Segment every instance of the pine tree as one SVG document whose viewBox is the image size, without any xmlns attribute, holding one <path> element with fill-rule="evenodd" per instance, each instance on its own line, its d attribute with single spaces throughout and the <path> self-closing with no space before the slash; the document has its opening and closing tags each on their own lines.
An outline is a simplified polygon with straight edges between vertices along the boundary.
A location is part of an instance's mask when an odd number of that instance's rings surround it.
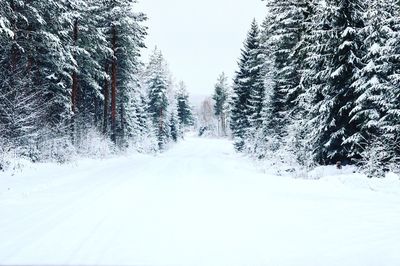
<svg viewBox="0 0 400 266">
<path fill-rule="evenodd" d="M 190 105 L 189 99 L 189 95 L 187 91 L 186 86 L 184 82 L 180 82 L 178 89 L 177 96 L 177 109 L 180 127 L 183 128 L 194 125 L 193 124 L 193 114 L 192 109 Z"/>
<path fill-rule="evenodd" d="M 135 88 L 130 90 L 129 101 L 126 107 L 126 117 L 127 121 L 126 134 L 127 141 L 130 147 L 135 150 L 141 152 L 153 152 L 158 149 L 157 140 L 154 128 L 151 117 L 147 110 L 148 105 L 147 101 L 147 97 L 146 93 L 142 87 Z"/>
<path fill-rule="evenodd" d="M 103 101 L 102 90 L 103 81 L 107 76 L 103 66 L 104 58 L 109 57 L 106 36 L 103 31 L 103 4 L 101 0 L 92 0 L 88 1 L 78 0 L 64 0 L 66 8 L 65 14 L 63 16 L 63 23 L 65 30 L 62 31 L 64 36 L 64 45 L 71 51 L 73 68 L 70 74 L 72 82 L 71 89 L 72 134 L 74 138 L 79 138 L 79 135 L 85 135 L 87 130 L 95 127 L 100 129 L 102 113 L 101 106 Z"/>
<path fill-rule="evenodd" d="M 170 84 L 169 79 L 168 73 L 164 59 L 162 53 L 156 49 L 155 49 L 153 53 L 150 58 L 150 61 L 147 67 L 146 74 L 147 75 L 146 82 L 148 93 L 149 102 L 148 103 L 148 112 L 151 114 L 154 126 L 156 129 L 156 133 L 158 140 L 159 149 L 163 149 L 168 142 L 170 137 L 170 123 L 168 115 L 168 108 L 169 104 L 168 99 L 168 92 Z"/>
<path fill-rule="evenodd" d="M 390 83 L 392 84 L 390 92 L 388 93 L 386 101 L 387 105 L 386 107 L 387 111 L 382 119 L 383 129 L 384 134 L 382 137 L 390 144 L 386 147 L 394 153 L 394 161 L 398 164 L 400 156 L 400 80 L 400 75 L 399 71 L 400 67 L 400 48 L 398 44 L 400 40 L 400 8 L 399 4 L 390 2 L 385 4 L 388 13 L 393 14 L 390 24 L 392 30 L 387 45 L 390 49 L 388 51 L 388 57 L 392 67 L 391 74 L 389 77 Z"/>
<path fill-rule="evenodd" d="M 270 148 L 277 149 L 285 142 L 288 127 L 296 117 L 299 110 L 298 100 L 300 95 L 304 88 L 301 77 L 301 73 L 304 67 L 304 56 L 303 48 L 308 46 L 305 37 L 307 30 L 307 24 L 310 17 L 312 4 L 310 0 L 294 1 L 285 1 L 269 0 L 267 3 L 269 13 L 263 25 L 262 39 L 264 52 L 266 56 L 264 68 L 267 87 L 267 94 L 263 109 L 262 128 L 263 133 L 258 138 L 257 142 L 262 142 L 267 140 L 274 143 L 268 144 Z"/>
<path fill-rule="evenodd" d="M 173 98 L 169 100 L 170 104 L 169 116 L 169 120 L 170 136 L 172 141 L 176 142 L 183 136 L 182 127 L 181 129 L 182 124 L 180 122 L 178 110 L 178 106 L 177 99 L 174 94 Z"/>
<path fill-rule="evenodd" d="M 27 6 L 26 12 L 29 13 L 33 10 L 37 10 L 37 14 L 31 14 L 32 17 L 37 16 L 41 16 L 40 20 L 28 26 L 28 31 L 32 29 L 34 33 L 32 35 L 31 49 L 27 52 L 28 60 L 31 60 L 31 70 L 36 78 L 36 85 L 40 85 L 42 88 L 43 97 L 46 103 L 46 120 L 48 127 L 58 132 L 57 134 L 64 135 L 67 130 L 67 125 L 70 120 L 71 112 L 70 92 L 71 84 L 70 74 L 73 67 L 72 62 L 68 59 L 72 58 L 71 52 L 64 44 L 64 36 L 62 20 L 58 23 L 50 23 L 54 17 L 63 17 L 66 11 L 66 6 L 55 1 L 31 1 L 29 9 Z"/>
<path fill-rule="evenodd" d="M 313 17 L 309 39 L 315 44 L 308 53 L 307 60 L 310 67 L 306 77 L 310 83 L 303 96 L 309 104 L 304 107 L 309 113 L 308 134 L 313 144 L 314 156 L 316 161 L 320 163 L 333 163 L 337 161 L 347 161 L 352 158 L 349 153 L 351 145 L 345 141 L 356 132 L 356 124 L 351 118 L 350 113 L 353 108 L 357 95 L 352 85 L 355 81 L 355 70 L 361 67 L 362 50 L 360 49 L 362 42 L 360 31 L 364 25 L 362 18 L 364 7 L 363 1 L 357 0 L 351 0 L 341 1 L 331 0 L 319 4 Z"/>
<path fill-rule="evenodd" d="M 351 112 L 352 119 L 357 125 L 357 131 L 346 141 L 352 145 L 351 156 L 360 156 L 367 147 L 371 145 L 378 137 L 385 138 L 384 129 L 385 125 L 382 123 L 382 119 L 393 106 L 391 106 L 391 92 L 396 89 L 390 78 L 394 70 L 390 54 L 395 49 L 397 45 L 393 46 L 389 41 L 393 35 L 394 31 L 391 24 L 395 15 L 393 5 L 390 1 L 382 0 L 373 0 L 368 3 L 368 8 L 364 17 L 365 21 L 365 25 L 360 33 L 363 37 L 363 47 L 365 54 L 362 59 L 363 67 L 356 72 L 356 79 L 353 86 L 358 97 L 355 102 L 355 106 Z M 385 144 L 385 141 L 380 142 Z"/>
<path fill-rule="evenodd" d="M 254 107 L 256 106 L 254 100 L 260 95 L 258 94 L 262 81 L 260 75 L 262 69 L 262 65 L 260 59 L 261 54 L 260 43 L 260 35 L 259 28 L 255 20 L 251 23 L 251 28 L 246 38 L 239 63 L 239 68 L 234 79 L 233 91 L 234 89 L 233 104 L 231 118 L 231 123 L 230 125 L 233 133 L 235 149 L 239 151 L 242 151 L 245 145 L 245 140 L 248 136 L 247 135 L 248 130 L 251 126 L 251 117 L 259 111 Z M 257 92 L 252 93 L 253 90 Z"/>
<path fill-rule="evenodd" d="M 130 89 L 138 84 L 138 76 L 140 63 L 139 59 L 140 53 L 140 49 L 145 47 L 144 42 L 144 38 L 146 34 L 146 27 L 141 24 L 147 19 L 143 13 L 134 11 L 135 0 L 116 0 L 107 2 L 104 7 L 105 11 L 104 20 L 107 38 L 109 44 L 109 48 L 112 53 L 111 57 L 106 59 L 105 65 L 110 77 L 110 82 L 106 81 L 104 93 L 107 100 L 109 96 L 109 90 L 108 86 L 111 85 L 110 96 L 110 101 L 111 116 L 110 120 L 111 126 L 111 137 L 114 142 L 123 146 L 125 142 L 127 124 L 126 115 L 126 106 L 129 101 L 128 97 Z M 108 116 L 108 100 L 104 108 L 104 114 Z"/>
</svg>

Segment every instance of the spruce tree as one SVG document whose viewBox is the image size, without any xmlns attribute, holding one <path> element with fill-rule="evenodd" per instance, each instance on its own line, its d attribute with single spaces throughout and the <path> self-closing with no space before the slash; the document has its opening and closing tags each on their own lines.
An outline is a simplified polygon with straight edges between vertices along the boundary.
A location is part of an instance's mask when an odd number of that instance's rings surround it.
<svg viewBox="0 0 400 266">
<path fill-rule="evenodd" d="M 391 2 L 386 4 L 387 12 L 393 15 L 390 24 L 392 31 L 387 46 L 391 48 L 388 51 L 388 56 L 391 63 L 392 70 L 389 79 L 392 85 L 386 101 L 388 105 L 386 114 L 383 116 L 382 121 L 384 134 L 384 138 L 389 144 L 387 146 L 394 156 L 393 160 L 398 164 L 400 156 L 400 80 L 400 75 L 399 71 L 400 67 L 400 48 L 398 44 L 400 40 L 400 5 Z"/>
<path fill-rule="evenodd" d="M 383 119 L 393 107 L 391 104 L 391 92 L 396 89 L 390 78 L 395 71 L 393 61 L 391 61 L 391 54 L 397 47 L 389 41 L 395 32 L 392 23 L 395 16 L 393 5 L 390 1 L 382 0 L 373 0 L 368 3 L 367 10 L 364 16 L 365 21 L 365 25 L 360 33 L 363 37 L 363 49 L 366 53 L 362 59 L 363 65 L 356 73 L 356 79 L 353 86 L 358 97 L 355 102 L 355 106 L 351 112 L 352 119 L 357 125 L 357 131 L 346 141 L 352 144 L 351 156 L 358 156 L 374 142 L 378 137 L 385 138 L 385 123 L 381 123 Z"/>
<path fill-rule="evenodd" d="M 267 3 L 269 13 L 263 25 L 262 40 L 262 45 L 266 59 L 264 67 L 265 74 L 267 95 L 264 103 L 262 123 L 262 133 L 258 138 L 257 142 L 261 142 L 259 145 L 264 141 L 270 142 L 269 148 L 278 149 L 280 144 L 284 144 L 286 138 L 288 127 L 298 115 L 299 109 L 298 99 L 304 88 L 302 83 L 301 74 L 304 67 L 304 53 L 303 48 L 308 46 L 305 37 L 307 30 L 307 24 L 310 18 L 312 4 L 310 0 L 292 1 L 286 1 L 268 0 Z"/>
<path fill-rule="evenodd" d="M 351 119 L 350 113 L 353 109 L 357 96 L 353 86 L 356 70 L 361 67 L 362 49 L 361 51 L 362 40 L 360 32 L 364 25 L 362 17 L 364 11 L 364 3 L 360 0 L 345 1 L 332 0 L 318 4 L 316 12 L 312 19 L 312 27 L 309 38 L 314 44 L 308 53 L 307 59 L 310 67 L 306 78 L 311 82 L 302 98 L 307 98 L 308 104 L 305 109 L 309 110 L 308 134 L 312 142 L 315 160 L 320 163 L 334 163 L 338 161 L 348 161 L 352 158 L 349 153 L 352 145 L 345 141 L 356 132 L 357 128 L 355 121 Z"/>
<path fill-rule="evenodd" d="M 187 91 L 186 86 L 184 82 L 180 82 L 177 93 L 177 109 L 180 127 L 182 128 L 194 125 L 193 124 L 193 114 L 191 106 L 190 107 L 189 95 Z"/>
<path fill-rule="evenodd" d="M 170 121 L 168 115 L 168 108 L 169 104 L 168 99 L 168 92 L 170 84 L 167 68 L 162 53 L 156 49 L 155 49 L 150 58 L 150 60 L 146 70 L 146 84 L 148 92 L 148 96 L 149 100 L 148 105 L 148 111 L 152 118 L 158 140 L 159 149 L 164 149 L 166 144 L 169 142 L 170 134 Z"/>
<path fill-rule="evenodd" d="M 183 132 L 181 127 L 182 125 L 180 122 L 178 110 L 178 107 L 177 98 L 175 97 L 169 100 L 170 103 L 169 108 L 169 123 L 170 133 L 170 137 L 172 141 L 177 142 L 182 136 L 183 138 Z"/>
<path fill-rule="evenodd" d="M 255 19 L 252 23 L 244 44 L 241 57 L 238 64 L 239 68 L 234 79 L 233 90 L 234 92 L 230 126 L 234 137 L 234 146 L 237 151 L 242 151 L 245 145 L 248 131 L 251 126 L 251 119 L 253 115 L 257 113 L 258 110 L 255 104 L 256 97 L 259 101 L 259 92 L 261 88 L 262 81 L 261 76 L 262 65 L 261 61 L 260 36 L 259 28 Z"/>
</svg>

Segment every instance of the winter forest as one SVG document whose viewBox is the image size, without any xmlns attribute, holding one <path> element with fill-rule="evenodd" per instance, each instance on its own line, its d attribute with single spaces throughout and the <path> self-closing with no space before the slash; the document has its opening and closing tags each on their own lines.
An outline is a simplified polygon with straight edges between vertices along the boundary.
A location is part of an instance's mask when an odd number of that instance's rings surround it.
<svg viewBox="0 0 400 266">
<path fill-rule="evenodd" d="M 391 0 L 86 0 L 0 0 L 0 240 L 0 265 L 146 265 L 241 266 L 245 265 L 310 266 L 400 266 L 400 2 Z M 212 82 L 200 93 L 194 89 L 194 80 Z M 227 58 L 233 63 L 234 71 L 221 62 Z M 229 53 L 232 47 L 238 52 L 234 57 Z M 246 31 L 242 31 L 235 22 L 240 22 Z M 178 67 L 177 58 L 186 60 Z M 207 72 L 199 66 L 206 63 Z"/>
<path fill-rule="evenodd" d="M 398 162 L 400 149 L 399 60 L 400 6 L 394 1 L 375 0 L 367 1 L 308 1 L 266 1 L 270 11 L 260 28 L 254 21 L 248 34 L 239 64 L 239 69 L 234 80 L 231 113 L 231 126 L 237 150 L 246 152 L 257 158 L 274 157 L 278 154 L 284 157 L 279 160 L 295 159 L 299 164 L 309 167 L 318 164 L 334 164 L 340 162 L 346 164 L 357 164 L 367 171 L 370 176 L 382 176 L 384 170 L 392 169 Z"/>
<path fill-rule="evenodd" d="M 397 44 L 400 39 L 400 9 L 397 3 L 382 0 L 360 1 L 279 1 L 267 0 L 266 18 L 260 26 L 253 22 L 246 38 L 232 87 L 228 78 L 223 74 L 218 79 L 214 95 L 203 103 L 198 125 L 199 135 L 211 130 L 214 135 L 233 136 L 236 150 L 250 155 L 258 160 L 274 158 L 283 163 L 293 163 L 309 168 L 319 165 L 341 163 L 358 165 L 367 170 L 369 175 L 382 176 L 384 170 L 394 169 L 399 157 L 400 104 L 399 91 L 400 51 Z M 169 144 L 180 139 L 187 128 L 194 125 L 194 115 L 184 83 L 175 84 L 161 51 L 155 49 L 147 64 L 143 64 L 141 53 L 145 46 L 146 28 L 146 15 L 136 10 L 133 1 L 66 0 L 62 1 L 2 1 L 0 23 L 1 36 L 0 131 L 1 147 L 0 168 L 6 167 L 7 153 L 28 158 L 34 162 L 51 160 L 68 161 L 72 154 L 109 153 L 130 149 L 145 152 L 152 152 L 165 149 Z"/>
<path fill-rule="evenodd" d="M 52 160 L 63 162 L 76 153 L 88 154 L 109 153 L 130 149 L 146 152 L 151 152 L 164 149 L 171 142 L 181 137 L 185 128 L 193 124 L 192 115 L 184 82 L 177 85 L 173 81 L 166 62 L 161 52 L 155 49 L 147 65 L 143 64 L 140 57 L 146 34 L 146 15 L 135 10 L 134 1 L 128 0 L 115 1 L 83 0 L 55 1 L 1 1 L 0 16 L 1 31 L 0 130 L 1 147 L 0 168 L 6 163 L 4 156 L 7 152 L 28 158 L 33 161 L 43 161 Z"/>
</svg>

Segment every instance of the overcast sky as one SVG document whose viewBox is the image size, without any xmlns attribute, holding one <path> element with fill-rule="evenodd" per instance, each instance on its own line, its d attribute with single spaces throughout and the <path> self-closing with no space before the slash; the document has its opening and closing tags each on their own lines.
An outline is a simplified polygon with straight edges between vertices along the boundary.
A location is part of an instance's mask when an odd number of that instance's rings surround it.
<svg viewBox="0 0 400 266">
<path fill-rule="evenodd" d="M 149 32 L 146 43 L 151 52 L 156 44 L 162 51 L 169 64 L 171 70 L 176 80 L 182 80 L 186 83 L 191 94 L 200 95 L 212 94 L 216 79 L 223 70 L 231 80 L 237 67 L 237 60 L 240 55 L 240 50 L 252 20 L 256 18 L 260 23 L 264 17 L 266 10 L 265 3 L 260 0 L 139 0 L 138 8 L 149 16 L 148 24 Z M 147 50 L 145 56 L 149 55 Z"/>
</svg>

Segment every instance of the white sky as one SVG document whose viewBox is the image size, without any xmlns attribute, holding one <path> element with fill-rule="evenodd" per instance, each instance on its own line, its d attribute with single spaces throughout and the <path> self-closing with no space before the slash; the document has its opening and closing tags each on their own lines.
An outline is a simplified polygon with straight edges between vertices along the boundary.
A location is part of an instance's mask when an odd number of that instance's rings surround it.
<svg viewBox="0 0 400 266">
<path fill-rule="evenodd" d="M 191 95 L 207 95 L 213 92 L 215 82 L 220 73 L 224 71 L 231 80 L 237 67 L 237 60 L 240 55 L 240 50 L 252 20 L 256 18 L 260 23 L 266 14 L 265 3 L 260 0 L 139 0 L 137 7 L 149 17 L 147 24 L 149 28 L 149 35 L 146 42 L 149 49 L 145 52 L 145 60 L 151 50 L 157 45 L 162 51 L 169 64 L 172 73 L 177 80 L 183 80 L 187 85 Z"/>
</svg>

